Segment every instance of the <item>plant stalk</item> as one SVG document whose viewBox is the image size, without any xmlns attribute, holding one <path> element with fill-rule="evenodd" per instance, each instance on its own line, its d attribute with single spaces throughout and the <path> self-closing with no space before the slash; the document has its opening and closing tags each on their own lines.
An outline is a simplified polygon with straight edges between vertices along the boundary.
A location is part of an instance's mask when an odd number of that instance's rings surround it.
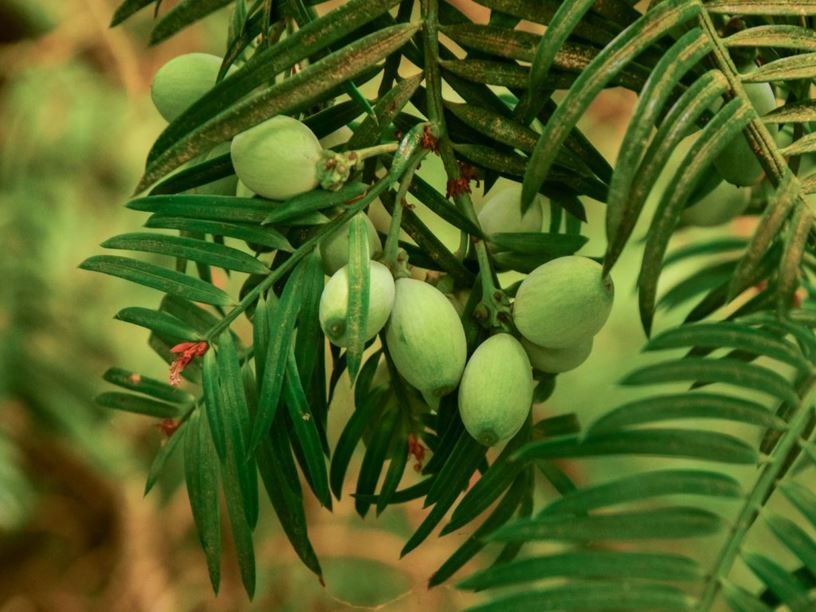
<svg viewBox="0 0 816 612">
<path fill-rule="evenodd" d="M 349 160 L 359 163 L 369 158 L 379 155 L 393 153 L 399 148 L 399 142 L 390 142 L 353 151 L 345 154 L 349 156 Z"/>
<path fill-rule="evenodd" d="M 765 126 L 761 119 L 757 117 L 751 120 L 746 129 L 749 143 L 751 147 L 758 156 L 762 166 L 775 186 L 779 185 L 784 175 L 789 169 L 787 163 L 781 153 L 773 137 Z M 744 100 L 749 100 L 748 96 L 742 84 L 739 74 L 719 36 L 715 26 L 706 10 L 701 10 L 699 17 L 701 26 L 714 43 L 712 51 L 717 67 L 725 76 L 732 91 Z M 811 204 L 799 195 L 798 199 L 807 206 L 811 216 L 816 216 L 816 211 Z"/>
<path fill-rule="evenodd" d="M 462 176 L 453 150 L 444 119 L 444 106 L 441 88 L 441 79 L 439 67 L 438 18 L 438 0 L 421 0 L 421 11 L 424 23 L 423 34 L 423 45 L 425 60 L 425 79 L 426 83 L 428 116 L 429 120 L 438 127 L 438 138 L 439 150 L 449 182 L 459 180 Z M 505 300 L 495 298 L 502 293 L 494 284 L 494 277 L 489 255 L 484 241 L 477 239 L 474 243 L 480 270 L 482 290 L 482 303 L 488 312 L 488 319 L 491 326 L 495 327 L 502 326 L 501 321 L 510 318 L 510 311 L 504 304 Z M 453 198 L 456 204 L 469 220 L 479 227 L 479 223 L 468 190 L 454 193 Z M 461 255 L 466 253 L 464 236 L 460 245 Z"/>
<path fill-rule="evenodd" d="M 803 432 L 807 429 L 816 399 L 816 375 L 812 374 L 805 378 L 799 386 L 801 400 L 796 414 L 791 421 L 787 430 L 774 449 L 768 461 L 761 467 L 762 471 L 753 488 L 747 497 L 737 518 L 733 525 L 726 544 L 721 550 L 700 600 L 699 610 L 710 609 L 738 554 L 751 526 L 758 516 L 760 509 L 775 489 L 778 480 L 783 474 L 784 468 L 789 465 L 788 456 L 798 443 Z"/>
</svg>

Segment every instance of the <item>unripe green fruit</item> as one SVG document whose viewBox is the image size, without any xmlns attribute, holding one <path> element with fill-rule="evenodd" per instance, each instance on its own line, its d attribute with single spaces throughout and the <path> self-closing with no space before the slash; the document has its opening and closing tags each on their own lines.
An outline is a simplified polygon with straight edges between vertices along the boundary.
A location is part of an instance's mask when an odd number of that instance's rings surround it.
<svg viewBox="0 0 816 612">
<path fill-rule="evenodd" d="M 288 116 L 279 115 L 235 136 L 232 142 L 231 153 L 234 168 L 238 177 L 248 189 L 263 197 L 275 200 L 285 200 L 314 189 L 318 186 L 317 165 L 322 156 L 323 150 L 315 134 L 304 124 Z"/>
<path fill-rule="evenodd" d="M 386 327 L 386 343 L 394 364 L 401 375 L 428 398 L 439 398 L 454 390 L 458 384 L 464 368 L 467 355 L 467 348 L 465 334 L 458 314 L 445 295 L 429 284 L 410 278 L 402 278 L 396 281 L 396 295 L 390 319 Z"/>
<path fill-rule="evenodd" d="M 391 221 L 391 216 L 379 198 L 375 198 L 369 206 L 368 211 L 369 218 L 376 229 L 380 232 L 387 234 L 389 230 Z"/>
<path fill-rule="evenodd" d="M 460 415 L 466 430 L 477 441 L 490 447 L 515 435 L 523 425 L 530 411 L 533 397 L 533 381 L 530 363 L 522 345 L 512 335 L 501 333 L 486 339 L 473 353 L 465 368 L 460 385 L 458 398 Z"/>
<path fill-rule="evenodd" d="M 701 198 L 698 202 L 684 210 L 681 217 L 687 224 L 705 227 L 720 225 L 743 213 L 750 203 L 751 197 L 751 190 L 746 187 L 739 187 L 723 181 L 709 193 Z"/>
<path fill-rule="evenodd" d="M 563 348 L 549 348 L 534 344 L 522 338 L 522 344 L 530 360 L 531 365 L 538 371 L 549 373 L 561 373 L 575 369 L 585 361 L 591 353 L 594 341 L 593 337 L 589 337 L 569 347 Z"/>
<path fill-rule="evenodd" d="M 485 204 L 478 214 L 478 218 L 482 231 L 487 235 L 500 233 L 540 232 L 542 225 L 544 196 L 537 196 L 532 205 L 524 215 L 521 214 L 521 185 L 513 184 L 488 195 Z"/>
<path fill-rule="evenodd" d="M 514 305 L 514 321 L 520 333 L 532 343 L 552 348 L 567 348 L 595 335 L 604 325 L 610 313 L 614 295 L 614 290 L 611 278 L 603 279 L 601 265 L 590 259 L 578 256 L 567 256 L 552 260 L 536 268 L 521 284 L 517 292 Z"/>
<path fill-rule="evenodd" d="M 336 272 L 325 285 L 319 304 L 319 318 L 322 329 L 331 342 L 337 346 L 347 347 L 349 342 L 347 335 L 346 317 L 348 310 L 349 289 L 348 284 L 348 267 L 346 266 Z M 382 329 L 389 317 L 394 303 L 395 293 L 394 279 L 387 267 L 377 262 L 372 261 L 370 267 L 369 297 L 366 324 L 365 340 L 371 339 Z"/>
<path fill-rule="evenodd" d="M 151 95 L 154 105 L 165 120 L 171 122 L 184 112 L 191 104 L 200 98 L 214 86 L 222 63 L 222 58 L 215 55 L 204 53 L 190 53 L 175 57 L 162 66 L 154 76 L 151 88 Z M 229 73 L 236 69 L 231 67 Z"/>
<path fill-rule="evenodd" d="M 699 202 L 713 191 L 718 186 L 723 183 L 723 179 L 712 163 L 703 171 L 687 202 L 686 206 L 690 207 Z"/>
<path fill-rule="evenodd" d="M 750 186 L 757 182 L 763 174 L 763 170 L 750 146 L 744 133 L 739 133 L 725 146 L 714 160 L 714 164 L 723 179 L 730 183 L 740 186 Z M 777 107 L 773 90 L 769 84 L 765 82 L 759 83 L 744 83 L 743 86 L 758 115 L 762 116 Z M 753 72 L 757 67 L 753 62 L 742 68 L 740 72 L 747 73 Z M 774 125 L 766 125 L 772 135 L 776 134 L 778 128 Z"/>
<path fill-rule="evenodd" d="M 349 236 L 348 236 L 350 220 L 322 240 L 319 248 L 325 273 L 330 276 L 348 263 Z M 373 223 L 362 211 L 354 217 L 360 216 L 365 219 L 369 244 L 370 256 L 374 258 L 382 254 L 382 244 Z"/>
</svg>

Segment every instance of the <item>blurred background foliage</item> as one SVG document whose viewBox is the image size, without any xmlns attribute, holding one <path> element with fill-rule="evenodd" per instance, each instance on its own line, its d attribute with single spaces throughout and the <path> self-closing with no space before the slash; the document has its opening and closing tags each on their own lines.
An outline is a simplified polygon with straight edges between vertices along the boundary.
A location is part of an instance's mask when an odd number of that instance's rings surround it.
<svg viewBox="0 0 816 612">
<path fill-rule="evenodd" d="M 148 148 L 165 124 L 149 102 L 149 82 L 157 68 L 175 54 L 196 50 L 223 54 L 228 14 L 223 10 L 157 48 L 146 47 L 151 17 L 148 10 L 122 28 L 108 30 L 114 0 L 0 0 L 0 361 L 0 612 L 39 610 L 338 610 L 361 608 L 392 610 L 448 610 L 462 608 L 470 597 L 446 585 L 427 591 L 426 579 L 469 533 L 433 539 L 400 562 L 399 549 L 424 516 L 419 503 L 389 507 L 379 519 L 359 520 L 347 494 L 330 515 L 311 500 L 307 509 L 312 540 L 325 568 L 325 588 L 299 563 L 274 519 L 267 519 L 257 530 L 259 581 L 255 602 L 246 602 L 233 561 L 226 557 L 220 597 L 213 599 L 184 493 L 178 486 L 182 477 L 178 456 L 168 466 L 157 490 L 142 498 L 147 467 L 165 436 L 145 418 L 102 411 L 91 400 L 104 385 L 100 375 L 113 364 L 163 380 L 168 373 L 137 328 L 112 321 L 110 315 L 128 304 L 154 305 L 156 296 L 131 284 L 82 272 L 75 267 L 107 236 L 134 228 L 143 221 L 122 207 L 139 177 Z M 537 410 L 540 416 L 576 411 L 584 424 L 615 403 L 625 393 L 613 383 L 646 358 L 637 354 L 644 339 L 637 319 L 633 291 L 638 255 L 631 248 L 614 274 L 618 294 L 611 320 L 596 340 L 593 354 L 581 368 L 560 376 L 555 394 Z M 581 126 L 605 155 L 613 160 L 635 97 L 630 92 L 611 90 L 600 96 Z M 600 255 L 604 245 L 602 204 L 587 200 L 590 240 L 585 254 Z M 335 441 L 349 413 L 347 384 L 331 409 L 330 434 Z M 456 232 L 418 206 L 425 221 L 455 246 Z M 425 179 L 438 181 L 442 175 L 437 159 L 423 165 Z M 687 275 L 693 259 L 666 274 L 667 285 Z M 716 233 L 747 234 L 746 222 L 739 219 Z M 615 461 L 585 462 L 582 469 L 615 470 Z M 662 323 L 679 323 L 681 314 L 670 314 Z M 583 475 L 565 466 L 579 482 Z M 552 494 L 542 485 L 541 496 Z"/>
</svg>

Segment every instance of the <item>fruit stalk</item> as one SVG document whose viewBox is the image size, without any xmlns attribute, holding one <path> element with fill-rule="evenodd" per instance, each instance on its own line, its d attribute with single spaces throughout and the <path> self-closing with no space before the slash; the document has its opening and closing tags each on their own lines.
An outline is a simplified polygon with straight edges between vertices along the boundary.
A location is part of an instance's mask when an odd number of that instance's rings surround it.
<svg viewBox="0 0 816 612">
<path fill-rule="evenodd" d="M 813 403 L 816 399 L 816 376 L 811 374 L 797 385 L 798 394 L 802 399 L 785 432 L 772 453 L 762 465 L 753 487 L 745 498 L 739 514 L 732 524 L 731 534 L 719 552 L 713 570 L 706 581 L 705 589 L 698 603 L 698 610 L 710 610 L 741 550 L 750 528 L 759 515 L 759 510 L 775 490 L 784 475 L 788 457 L 791 452 L 797 453 L 797 446 L 807 430 L 813 414 Z"/>
<path fill-rule="evenodd" d="M 369 158 L 384 154 L 392 153 L 398 149 L 399 143 L 391 142 L 373 146 L 359 150 L 340 153 L 329 150 L 324 150 L 317 164 L 316 172 L 320 186 L 324 189 L 331 191 L 339 190 L 346 182 L 357 165 Z"/>
<path fill-rule="evenodd" d="M 427 97 L 428 118 L 436 127 L 440 155 L 449 181 L 459 181 L 461 173 L 446 128 L 439 67 L 438 30 L 438 0 L 421 0 L 421 12 L 424 24 L 423 31 L 423 48 L 425 59 L 425 74 Z M 478 259 L 482 289 L 482 305 L 487 311 L 487 320 L 492 327 L 503 327 L 502 322 L 510 319 L 510 312 L 506 305 L 507 301 L 500 289 L 495 283 L 492 267 L 485 243 L 480 239 L 475 239 L 474 244 Z M 453 193 L 453 200 L 466 217 L 479 228 L 479 223 L 468 190 Z M 463 241 L 460 253 L 464 256 L 466 246 Z"/>
<path fill-rule="evenodd" d="M 358 163 L 375 156 L 385 154 L 394 153 L 399 147 L 399 142 L 390 142 L 352 151 L 348 153 L 349 159 Z"/>
</svg>

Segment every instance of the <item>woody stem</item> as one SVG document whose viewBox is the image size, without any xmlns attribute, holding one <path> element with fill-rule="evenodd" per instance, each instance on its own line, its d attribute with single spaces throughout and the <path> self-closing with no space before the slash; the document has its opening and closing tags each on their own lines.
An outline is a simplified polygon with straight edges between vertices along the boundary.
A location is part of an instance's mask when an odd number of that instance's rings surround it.
<svg viewBox="0 0 816 612">
<path fill-rule="evenodd" d="M 446 128 L 439 67 L 438 20 L 438 0 L 422 0 L 421 9 L 424 22 L 423 35 L 428 115 L 430 121 L 438 126 L 439 151 L 449 181 L 456 181 L 462 177 Z M 490 327 L 502 326 L 501 320 L 510 318 L 509 310 L 497 296 L 502 293 L 495 285 L 491 262 L 484 241 L 478 239 L 475 243 L 482 287 L 482 303 L 487 310 Z M 479 223 L 468 190 L 453 194 L 454 201 L 465 216 L 479 228 Z M 464 238 L 460 244 L 464 256 L 466 246 Z"/>
</svg>

